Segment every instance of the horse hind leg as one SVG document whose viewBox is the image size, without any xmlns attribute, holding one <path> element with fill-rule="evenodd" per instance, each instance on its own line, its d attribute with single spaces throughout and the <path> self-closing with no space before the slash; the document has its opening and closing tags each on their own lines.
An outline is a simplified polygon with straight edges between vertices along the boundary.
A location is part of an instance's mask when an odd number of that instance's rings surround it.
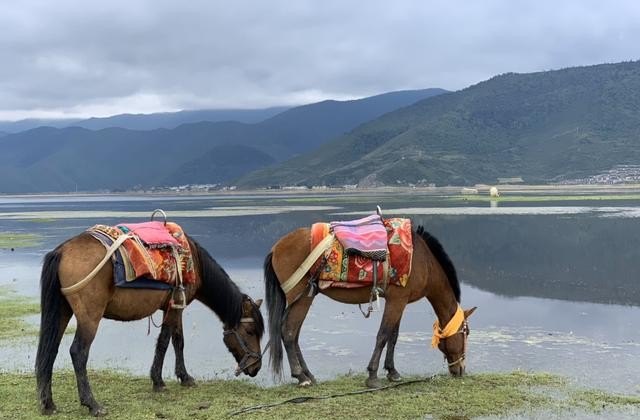
<svg viewBox="0 0 640 420">
<path fill-rule="evenodd" d="M 308 377 L 312 384 L 315 385 L 317 382 L 314 376 L 310 371 L 306 363 L 301 351 L 299 344 L 299 339 L 301 328 L 299 328 L 296 336 L 295 343 L 295 349 L 297 357 L 302 369 L 304 374 Z"/>
<path fill-rule="evenodd" d="M 106 415 L 107 411 L 104 407 L 95 400 L 89 382 L 86 369 L 90 347 L 96 334 L 99 321 L 89 322 L 82 322 L 78 318 L 78 326 L 70 351 L 71 356 L 76 376 L 79 397 L 81 405 L 88 407 L 92 416 L 101 416 Z"/>
<path fill-rule="evenodd" d="M 376 342 L 372 356 L 367 368 L 369 376 L 365 382 L 366 386 L 370 388 L 377 388 L 381 386 L 377 374 L 379 363 L 383 348 L 389 341 L 393 334 L 395 328 L 399 323 L 404 309 L 407 303 L 407 300 L 392 300 L 387 298 L 381 324 L 376 338 Z"/>
<path fill-rule="evenodd" d="M 312 385 L 315 380 L 307 367 L 297 342 L 302 325 L 313 301 L 313 297 L 304 296 L 290 306 L 282 328 L 282 332 L 283 342 L 286 350 L 291 371 L 291 376 L 297 379 L 299 386 L 304 387 Z"/>
</svg>

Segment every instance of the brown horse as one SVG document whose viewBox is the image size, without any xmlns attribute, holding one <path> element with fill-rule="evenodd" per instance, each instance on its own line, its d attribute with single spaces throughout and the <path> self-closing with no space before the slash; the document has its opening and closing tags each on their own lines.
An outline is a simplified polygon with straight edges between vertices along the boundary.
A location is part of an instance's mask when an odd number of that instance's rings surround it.
<svg viewBox="0 0 640 420">
<path fill-rule="evenodd" d="M 429 300 L 437 316 L 439 324 L 434 326 L 434 333 L 442 339 L 434 342 L 444 354 L 448 363 L 449 372 L 455 376 L 463 375 L 465 368 L 466 342 L 469 331 L 467 319 L 476 308 L 464 311 L 459 309 L 460 287 L 454 266 L 437 239 L 419 227 L 413 234 L 413 257 L 412 270 L 406 287 L 389 285 L 384 292 L 386 302 L 372 357 L 367 368 L 369 375 L 365 385 L 378 388 L 380 384 L 377 374 L 381 353 L 386 344 L 387 349 L 384 367 L 388 372 L 389 381 L 398 381 L 402 378 L 394 366 L 394 350 L 398 336 L 400 322 L 406 305 L 425 297 Z M 281 286 L 309 255 L 310 228 L 300 228 L 284 236 L 272 247 L 272 251 L 266 258 L 264 267 L 270 338 L 271 342 L 270 361 L 275 374 L 280 376 L 282 367 L 282 341 L 286 349 L 292 376 L 298 380 L 300 386 L 312 385 L 315 381 L 304 360 L 298 342 L 301 327 L 314 298 L 313 293 L 309 293 L 310 281 L 309 274 L 285 296 Z M 328 288 L 319 292 L 337 301 L 352 304 L 366 303 L 370 300 L 370 287 L 354 288 Z M 448 326 L 441 330 L 438 325 Z M 453 318 L 457 320 L 450 323 Z"/>
<path fill-rule="evenodd" d="M 89 351 L 101 318 L 125 321 L 136 320 L 149 316 L 159 309 L 165 310 L 165 314 L 155 351 L 155 355 L 150 374 L 154 390 L 162 390 L 165 385 L 162 379 L 162 366 L 170 339 L 174 347 L 176 359 L 175 374 L 184 386 L 194 386 L 194 380 L 187 372 L 184 362 L 183 347 L 182 309 L 167 308 L 172 291 L 161 290 L 118 288 L 114 286 L 112 264 L 105 264 L 85 287 L 72 294 L 63 295 L 61 289 L 76 284 L 95 268 L 106 254 L 105 247 L 90 235 L 83 233 L 66 241 L 45 256 L 41 276 L 41 322 L 36 364 L 37 388 L 41 409 L 44 414 L 52 414 L 55 410 L 51 387 L 53 366 L 63 334 L 72 315 L 76 316 L 77 328 L 70 352 L 76 376 L 80 402 L 95 416 L 104 415 L 107 411 L 95 400 L 88 381 L 86 368 Z M 185 285 L 186 305 L 196 298 L 215 312 L 224 325 L 224 342 L 238 363 L 236 374 L 241 372 L 254 377 L 261 368 L 260 340 L 264 330 L 263 318 L 259 309 L 261 299 L 255 302 L 241 291 L 205 249 L 188 237 L 196 269 L 196 282 Z"/>
</svg>

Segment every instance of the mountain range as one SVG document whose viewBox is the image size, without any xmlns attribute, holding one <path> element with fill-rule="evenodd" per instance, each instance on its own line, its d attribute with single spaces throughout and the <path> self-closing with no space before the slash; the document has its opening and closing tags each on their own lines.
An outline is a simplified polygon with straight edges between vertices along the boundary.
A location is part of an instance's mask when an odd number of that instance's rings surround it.
<svg viewBox="0 0 640 420">
<path fill-rule="evenodd" d="M 25 119 L 17 121 L 0 121 L 0 134 L 16 133 L 43 126 L 56 128 L 77 127 L 95 130 L 115 127 L 136 130 L 151 130 L 161 128 L 172 129 L 184 124 L 206 121 L 210 122 L 233 121 L 250 124 L 257 123 L 276 115 L 288 109 L 288 107 L 273 107 L 262 109 L 229 109 L 207 110 L 187 110 L 175 112 L 164 112 L 148 114 L 121 114 L 108 117 L 96 117 L 85 119 Z"/>
<path fill-rule="evenodd" d="M 627 171 L 640 171 L 640 61 L 578 67 L 524 74 L 506 73 L 455 92 L 439 89 L 393 92 L 353 101 L 326 101 L 292 108 L 255 123 L 231 121 L 189 123 L 170 129 L 137 130 L 115 127 L 93 130 L 77 127 L 56 128 L 42 127 L 18 133 L 0 135 L 0 192 L 20 192 L 117 190 L 186 184 L 215 184 L 236 185 L 241 188 L 294 185 L 361 186 L 400 185 L 473 185 L 477 183 L 496 183 L 499 178 L 520 179 L 529 184 L 569 182 L 608 173 L 622 166 Z"/>
<path fill-rule="evenodd" d="M 638 164 L 640 157 L 640 61 L 579 67 L 525 74 L 510 73 L 497 76 L 462 90 L 432 97 L 381 116 L 344 135 L 324 144 L 313 152 L 249 174 L 238 181 L 238 185 L 245 187 L 272 185 L 406 185 L 410 184 L 471 185 L 478 183 L 495 183 L 498 178 L 521 178 L 527 183 L 547 183 L 585 177 L 606 171 L 618 165 Z"/>
<path fill-rule="evenodd" d="M 0 193 L 118 190 L 187 184 L 210 184 L 228 182 L 247 173 L 314 150 L 324 143 L 384 114 L 426 98 L 444 93 L 442 89 L 421 90 L 393 92 L 352 101 L 326 101 L 288 109 L 262 121 L 251 124 L 235 121 L 210 122 L 206 121 L 180 125 L 172 129 L 137 130 L 115 127 L 94 130 L 80 127 L 40 127 L 0 137 Z"/>
</svg>

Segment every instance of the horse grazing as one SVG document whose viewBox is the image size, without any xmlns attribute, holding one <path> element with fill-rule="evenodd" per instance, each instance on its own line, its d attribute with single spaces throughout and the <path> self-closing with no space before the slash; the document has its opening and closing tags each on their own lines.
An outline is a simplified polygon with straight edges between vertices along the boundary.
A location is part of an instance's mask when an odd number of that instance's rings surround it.
<svg viewBox="0 0 640 420">
<path fill-rule="evenodd" d="M 383 292 L 386 302 L 373 353 L 367 368 L 369 374 L 365 384 L 372 389 L 381 385 L 377 375 L 382 349 L 387 346 L 384 368 L 389 372 L 387 376 L 390 381 L 398 381 L 402 379 L 394 365 L 394 351 L 398 335 L 400 322 L 406 305 L 423 297 L 428 298 L 439 320 L 434 325 L 434 338 L 431 343 L 442 351 L 447 361 L 450 375 L 461 376 L 465 369 L 466 343 L 469 332 L 467 319 L 477 308 L 463 311 L 460 307 L 460 287 L 454 266 L 439 241 L 419 226 L 412 234 L 413 250 L 412 269 L 405 287 L 389 284 Z M 300 228 L 280 238 L 265 259 L 264 268 L 271 349 L 270 361 L 275 375 L 280 375 L 282 367 L 282 341 L 286 350 L 292 376 L 298 380 L 300 386 L 307 386 L 315 383 L 315 379 L 307 367 L 298 343 L 301 327 L 314 298 L 314 293 L 309 293 L 310 273 L 306 274 L 306 281 L 301 281 L 286 295 L 281 288 L 310 254 L 309 244 L 310 228 Z M 355 288 L 327 288 L 319 292 L 337 301 L 350 304 L 370 302 L 371 290 L 368 286 Z"/>
<path fill-rule="evenodd" d="M 194 386 L 194 379 L 187 373 L 183 353 L 184 344 L 182 322 L 182 309 L 170 308 L 168 303 L 172 297 L 172 291 L 147 289 L 115 288 L 112 263 L 104 265 L 86 285 L 76 292 L 64 295 L 60 289 L 76 285 L 97 267 L 106 254 L 106 248 L 91 235 L 85 232 L 64 242 L 45 256 L 41 276 L 41 321 L 36 363 L 37 391 L 42 412 L 49 415 L 55 411 L 51 387 L 53 366 L 63 334 L 72 315 L 76 316 L 77 328 L 70 352 L 76 376 L 80 402 L 95 416 L 103 415 L 107 412 L 94 398 L 87 376 L 86 366 L 90 348 L 101 319 L 105 318 L 123 321 L 138 320 L 151 315 L 160 308 L 165 314 L 155 350 L 155 355 L 150 373 L 154 391 L 159 391 L 165 387 L 162 377 L 162 369 L 166 350 L 171 339 L 176 356 L 175 373 L 183 386 Z M 236 374 L 242 372 L 253 377 L 261 368 L 260 340 L 264 330 L 263 318 L 259 309 L 262 300 L 254 301 L 243 293 L 205 249 L 192 239 L 187 237 L 192 254 L 195 268 L 195 281 L 185 285 L 184 296 L 185 305 L 196 299 L 211 309 L 223 323 L 224 342 L 238 363 Z"/>
</svg>

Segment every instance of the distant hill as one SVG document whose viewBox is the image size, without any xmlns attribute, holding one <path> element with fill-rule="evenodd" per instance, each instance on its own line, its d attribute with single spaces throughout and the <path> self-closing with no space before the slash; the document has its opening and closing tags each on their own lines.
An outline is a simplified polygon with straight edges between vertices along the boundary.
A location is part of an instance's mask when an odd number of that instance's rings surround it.
<svg viewBox="0 0 640 420">
<path fill-rule="evenodd" d="M 24 119 L 17 121 L 0 121 L 0 131 L 7 133 L 16 133 L 44 126 L 58 128 L 68 127 L 74 123 L 81 121 L 81 119 Z"/>
<path fill-rule="evenodd" d="M 101 118 L 77 119 L 28 119 L 12 122 L 0 121 L 0 130 L 11 133 L 16 133 L 39 127 L 52 127 L 56 128 L 79 127 L 94 130 L 109 128 L 123 128 L 135 130 L 151 130 L 161 128 L 172 129 L 184 124 L 208 121 L 212 122 L 233 121 L 251 124 L 263 121 L 289 109 L 289 107 L 272 107 L 263 109 L 233 109 L 211 110 L 189 110 L 174 112 L 169 112 L 145 114 L 122 114 Z"/>
<path fill-rule="evenodd" d="M 255 125 L 236 122 L 203 122 L 181 125 L 173 129 L 139 130 L 112 128 L 93 130 L 79 127 L 57 128 L 43 127 L 0 137 L 0 193 L 66 191 L 116 190 L 185 184 L 207 184 L 225 182 L 239 177 L 248 172 L 310 151 L 327 141 L 352 130 L 363 123 L 395 109 L 443 92 L 440 88 L 427 90 L 395 92 L 352 101 L 326 101 L 290 109 Z"/>
<path fill-rule="evenodd" d="M 250 174 L 237 182 L 242 186 L 287 185 L 340 185 L 344 184 L 389 185 L 427 183 L 442 185 L 472 185 L 476 183 L 495 183 L 498 177 L 522 177 L 526 183 L 541 183 L 590 176 L 622 164 L 637 164 L 640 160 L 640 62 L 625 62 L 526 74 L 504 74 L 462 90 L 426 99 L 373 120 L 345 135 L 324 144 L 316 151 Z"/>
<path fill-rule="evenodd" d="M 238 109 L 216 110 L 189 110 L 174 112 L 143 114 L 122 114 L 104 118 L 92 118 L 73 123 L 69 125 L 95 130 L 114 127 L 125 128 L 135 130 L 151 130 L 161 128 L 171 129 L 183 124 L 202 122 L 215 122 L 232 121 L 250 124 L 258 123 L 289 109 L 289 107 L 273 107 L 262 109 Z"/>
</svg>

